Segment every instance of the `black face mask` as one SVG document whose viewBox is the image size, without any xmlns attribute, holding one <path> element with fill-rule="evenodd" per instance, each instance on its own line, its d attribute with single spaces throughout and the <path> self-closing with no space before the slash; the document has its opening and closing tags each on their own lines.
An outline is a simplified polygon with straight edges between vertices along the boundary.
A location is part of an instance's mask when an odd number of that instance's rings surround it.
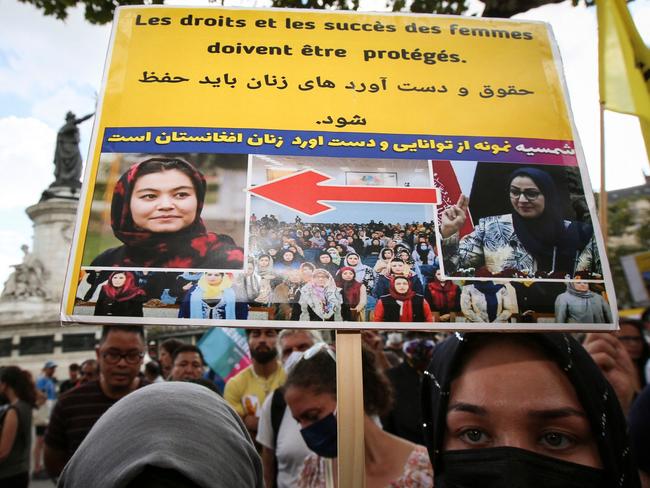
<svg viewBox="0 0 650 488">
<path fill-rule="evenodd" d="M 333 458 L 337 457 L 337 424 L 335 415 L 332 413 L 305 428 L 300 431 L 305 442 L 308 447 L 319 456 L 327 458 Z"/>
<path fill-rule="evenodd" d="M 607 488 L 604 470 L 564 461 L 514 447 L 489 448 L 448 451 L 441 454 L 441 466 L 435 473 L 434 484 L 436 488 L 600 488 Z"/>
</svg>

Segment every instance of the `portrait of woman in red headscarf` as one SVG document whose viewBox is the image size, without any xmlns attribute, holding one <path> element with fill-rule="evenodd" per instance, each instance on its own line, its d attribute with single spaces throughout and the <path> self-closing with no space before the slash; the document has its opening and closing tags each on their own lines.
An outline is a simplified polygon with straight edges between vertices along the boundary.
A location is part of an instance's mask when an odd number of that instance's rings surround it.
<svg viewBox="0 0 650 488">
<path fill-rule="evenodd" d="M 148 267 L 159 268 L 243 269 L 243 252 L 229 236 L 208 231 L 201 217 L 207 189 L 205 176 L 195 167 L 180 157 L 152 157 L 132 166 L 120 177 L 113 191 L 111 207 L 111 225 L 114 235 L 124 244 L 106 250 L 93 259 L 91 266 Z"/>
<path fill-rule="evenodd" d="M 112 272 L 107 281 L 102 287 L 95 306 L 94 315 L 99 316 L 110 316 L 139 317 L 143 317 L 143 303 L 147 301 L 146 292 L 137 286 L 134 274 L 130 272 Z"/>
</svg>

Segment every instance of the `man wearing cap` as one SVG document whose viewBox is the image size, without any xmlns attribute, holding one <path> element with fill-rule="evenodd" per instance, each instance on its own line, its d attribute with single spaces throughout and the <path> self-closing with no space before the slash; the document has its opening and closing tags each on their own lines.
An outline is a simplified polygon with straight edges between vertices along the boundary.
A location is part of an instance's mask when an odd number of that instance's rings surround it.
<svg viewBox="0 0 650 488">
<path fill-rule="evenodd" d="M 36 437 L 33 451 L 34 463 L 33 477 L 36 479 L 47 478 L 42 466 L 42 460 L 44 444 L 44 437 L 52 407 L 57 397 L 56 388 L 56 384 L 54 380 L 54 375 L 57 365 L 54 361 L 48 360 L 44 365 L 41 373 L 36 382 L 36 387 L 44 401 L 39 403 L 39 407 L 34 416 L 34 421 Z"/>
</svg>

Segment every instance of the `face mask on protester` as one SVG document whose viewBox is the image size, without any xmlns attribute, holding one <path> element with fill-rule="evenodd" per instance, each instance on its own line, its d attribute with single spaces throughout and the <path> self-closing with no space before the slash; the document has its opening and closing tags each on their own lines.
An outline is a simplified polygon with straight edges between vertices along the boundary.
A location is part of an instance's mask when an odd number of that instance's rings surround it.
<svg viewBox="0 0 650 488">
<path fill-rule="evenodd" d="M 605 470 L 586 466 L 538 454 L 534 452 L 512 447 L 496 447 L 494 448 L 468 449 L 442 452 L 441 457 L 442 470 L 434 476 L 434 487 L 439 488 L 589 488 L 606 488 Z"/>
<path fill-rule="evenodd" d="M 319 456 L 327 458 L 333 458 L 337 457 L 337 424 L 335 415 L 332 413 L 327 416 L 300 430 L 300 432 L 307 446 Z"/>
</svg>

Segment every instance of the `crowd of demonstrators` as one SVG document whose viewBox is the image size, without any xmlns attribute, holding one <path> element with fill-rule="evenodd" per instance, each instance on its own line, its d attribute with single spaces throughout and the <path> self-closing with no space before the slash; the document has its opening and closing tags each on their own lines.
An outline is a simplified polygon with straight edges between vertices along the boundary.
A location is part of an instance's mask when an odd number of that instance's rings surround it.
<svg viewBox="0 0 650 488">
<path fill-rule="evenodd" d="M 472 333 L 440 335 L 413 331 L 363 331 L 363 370 L 365 467 L 368 486 L 420 487 L 473 486 L 503 486 L 650 487 L 650 389 L 645 372 L 648 362 L 647 323 L 624 319 L 618 333 L 587 334 L 582 343 L 565 333 L 505 334 Z M 83 361 L 76 385 L 58 396 L 45 437 L 45 465 L 52 476 L 61 475 L 60 486 L 215 486 L 213 472 L 228 469 L 238 486 L 325 486 L 337 471 L 336 354 L 318 332 L 307 329 L 250 329 L 245 332 L 253 364 L 227 381 L 223 401 L 207 374 L 202 351 L 193 345 L 167 339 L 158 346 L 159 368 L 142 377 L 145 344 L 142 326 L 106 326 L 97 349 L 97 362 Z M 28 486 L 32 410 L 37 404 L 39 391 L 28 373 L 14 367 L 0 368 L 0 392 L 11 407 L 0 415 L 0 486 Z M 236 452 L 223 469 L 202 456 L 222 455 L 224 449 Z M 43 369 L 41 386 L 47 389 L 57 364 L 48 361 Z M 234 435 L 233 439 L 206 438 L 206 432 Z M 403 277 L 392 281 L 407 290 L 409 281 Z M 159 375 L 163 362 L 168 362 L 168 374 Z M 631 448 L 627 436 L 626 416 L 630 426 Z M 195 443 L 200 457 L 189 447 Z M 130 413 L 147 411 L 145 416 Z"/>
</svg>

